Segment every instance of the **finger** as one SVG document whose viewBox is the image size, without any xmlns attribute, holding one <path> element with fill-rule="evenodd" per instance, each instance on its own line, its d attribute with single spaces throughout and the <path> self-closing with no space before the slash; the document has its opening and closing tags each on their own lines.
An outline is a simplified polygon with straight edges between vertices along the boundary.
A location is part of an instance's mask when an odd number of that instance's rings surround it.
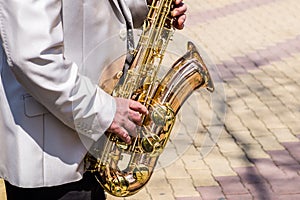
<svg viewBox="0 0 300 200">
<path fill-rule="evenodd" d="M 171 14 L 173 17 L 177 17 L 184 14 L 184 12 L 185 14 L 187 10 L 187 6 L 183 3 L 181 3 L 179 4 L 174 6 L 176 7 L 172 10 Z"/>
<path fill-rule="evenodd" d="M 132 143 L 131 142 L 131 138 L 128 133 L 126 129 L 120 126 L 116 123 L 112 123 L 108 130 L 110 132 L 114 133 L 116 135 L 122 140 L 128 144 Z"/>
<path fill-rule="evenodd" d="M 141 125 L 142 123 L 141 124 L 142 120 L 142 115 L 138 112 L 131 110 L 129 112 L 129 116 L 128 118 L 137 125 Z"/>
<path fill-rule="evenodd" d="M 186 19 L 186 15 L 184 15 L 186 14 L 182 15 L 175 20 L 174 23 L 175 28 L 179 29 L 183 29 L 184 27 L 184 23 Z"/>
<path fill-rule="evenodd" d="M 116 133 L 119 137 L 120 138 L 126 143 L 129 144 L 131 144 L 131 138 L 129 134 L 128 133 L 124 128 L 120 127 L 119 131 L 120 130 L 118 133 Z"/>
<path fill-rule="evenodd" d="M 147 115 L 148 113 L 148 111 L 146 107 L 140 103 L 136 101 L 132 100 L 130 100 L 129 107 L 131 109 L 134 111 L 138 112 L 142 114 Z"/>
<path fill-rule="evenodd" d="M 137 135 L 137 128 L 136 124 L 129 120 L 128 120 L 126 124 L 124 124 L 124 128 L 125 128 L 128 134 L 128 135 L 135 136 Z"/>
<path fill-rule="evenodd" d="M 175 4 L 176 5 L 180 4 L 184 1 L 182 0 L 174 0 Z"/>
</svg>

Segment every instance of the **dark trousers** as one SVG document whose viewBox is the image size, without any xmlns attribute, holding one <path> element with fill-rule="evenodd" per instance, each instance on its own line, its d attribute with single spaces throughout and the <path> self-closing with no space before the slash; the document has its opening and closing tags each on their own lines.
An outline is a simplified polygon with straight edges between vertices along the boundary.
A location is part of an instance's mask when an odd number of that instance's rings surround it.
<svg viewBox="0 0 300 200">
<path fill-rule="evenodd" d="M 75 182 L 57 186 L 50 187 L 32 188 L 22 188 L 11 185 L 9 182 L 5 181 L 6 190 L 7 196 L 7 200 L 22 200 L 26 199 L 33 200 L 105 200 L 105 194 L 102 188 L 96 180 L 93 175 L 89 173 L 85 173 L 82 180 Z"/>
</svg>

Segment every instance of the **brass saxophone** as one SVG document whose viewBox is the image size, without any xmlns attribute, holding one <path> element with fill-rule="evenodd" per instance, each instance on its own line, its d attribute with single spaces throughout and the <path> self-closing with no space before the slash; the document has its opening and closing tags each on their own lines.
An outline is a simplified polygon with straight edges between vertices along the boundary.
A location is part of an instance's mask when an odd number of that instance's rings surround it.
<svg viewBox="0 0 300 200">
<path fill-rule="evenodd" d="M 112 195 L 121 197 L 133 195 L 140 190 L 149 180 L 155 167 L 156 163 L 168 140 L 173 126 L 175 122 L 176 115 L 181 106 L 194 90 L 200 87 L 204 87 L 212 92 L 214 88 L 210 75 L 201 57 L 193 43 L 188 42 L 187 47 L 188 51 L 174 63 L 162 80 L 158 80 L 157 76 L 169 41 L 174 33 L 173 20 L 170 16 L 170 11 L 172 8 L 172 0 L 153 0 L 152 4 L 149 8 L 149 12 L 144 23 L 142 32 L 137 46 L 133 53 L 133 58 L 129 68 L 125 70 L 120 80 L 113 90 L 112 95 L 117 97 L 130 98 L 140 102 L 148 108 L 149 112 L 148 116 L 143 116 L 142 126 L 137 127 L 137 135 L 132 136 L 132 143 L 128 145 L 115 135 L 111 133 L 106 133 L 107 138 L 99 142 L 90 150 L 90 154 L 87 158 L 89 165 L 88 170 L 94 173 L 97 180 L 107 192 Z"/>
</svg>

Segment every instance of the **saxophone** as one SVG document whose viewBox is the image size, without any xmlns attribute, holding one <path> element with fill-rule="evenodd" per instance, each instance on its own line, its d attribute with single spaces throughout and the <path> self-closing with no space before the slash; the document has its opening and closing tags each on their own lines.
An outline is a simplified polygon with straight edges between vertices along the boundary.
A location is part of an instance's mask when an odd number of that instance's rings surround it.
<svg viewBox="0 0 300 200">
<path fill-rule="evenodd" d="M 129 196 L 139 191 L 149 180 L 152 174 L 160 154 L 166 145 L 175 121 L 176 115 L 181 106 L 194 90 L 201 87 L 206 87 L 211 93 L 214 89 L 213 84 L 208 71 L 202 59 L 195 46 L 192 42 L 188 42 L 187 47 L 187 53 L 177 60 L 162 79 L 160 81 L 157 77 L 165 52 L 167 46 L 174 32 L 173 24 L 173 20 L 170 16 L 170 11 L 172 8 L 172 0 L 153 0 L 152 4 L 149 8 L 149 12 L 143 26 L 143 29 L 137 46 L 132 55 L 132 60 L 127 70 L 123 70 L 123 72 L 118 83 L 112 91 L 113 96 L 133 99 L 143 104 L 148 108 L 149 114 L 143 117 L 143 121 L 141 126 L 137 127 L 137 134 L 133 136 L 131 144 L 127 144 L 115 135 L 111 133 L 106 133 L 107 138 L 96 143 L 91 149 L 86 161 L 89 163 L 88 170 L 92 172 L 105 191 L 115 196 L 122 197 Z"/>
</svg>

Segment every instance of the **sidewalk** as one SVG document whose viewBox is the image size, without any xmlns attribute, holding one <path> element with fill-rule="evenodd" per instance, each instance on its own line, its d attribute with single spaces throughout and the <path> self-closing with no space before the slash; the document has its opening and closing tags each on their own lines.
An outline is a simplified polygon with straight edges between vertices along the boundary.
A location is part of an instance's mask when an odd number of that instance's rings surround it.
<svg viewBox="0 0 300 200">
<path fill-rule="evenodd" d="M 278 200 L 300 199 L 300 67 L 300 5 L 298 0 L 186 0 L 189 8 L 186 26 L 180 33 L 191 39 L 206 52 L 212 62 L 216 65 L 219 75 L 214 70 L 212 74 L 217 79 L 215 83 L 222 95 L 223 90 L 225 101 L 223 105 L 212 105 L 210 94 L 202 90 L 196 93 L 185 105 L 178 121 L 177 130 L 161 158 L 158 168 L 149 182 L 137 195 L 123 199 L 130 200 L 249 200 Z M 124 200 L 108 195 L 108 200 Z M 212 118 L 214 112 L 218 115 L 217 121 Z M 213 146 L 215 139 L 218 143 Z"/>
<path fill-rule="evenodd" d="M 300 96 L 300 6 L 298 0 L 190 0 L 185 2 L 189 5 L 188 19 L 185 30 L 180 33 L 193 40 L 204 49 L 219 71 L 226 98 L 226 112 L 221 134 L 216 145 L 210 153 L 202 159 L 201 152 L 203 147 L 204 135 L 211 126 L 220 126 L 220 124 L 211 124 L 211 106 L 205 97 L 189 104 L 200 103 L 201 111 L 193 120 L 194 113 L 189 117 L 191 124 L 186 124 L 186 128 L 192 125 L 199 116 L 201 121 L 194 139 L 178 159 L 169 166 L 156 171 L 151 180 L 140 193 L 125 199 L 132 200 L 218 200 L 222 199 L 235 200 L 248 200 L 300 199 L 300 164 Z M 175 138 L 181 138 L 180 134 L 191 134 L 190 130 L 179 132 Z M 120 199 L 109 196 L 108 200 Z M 168 148 L 165 153 L 169 155 Z"/>
</svg>

